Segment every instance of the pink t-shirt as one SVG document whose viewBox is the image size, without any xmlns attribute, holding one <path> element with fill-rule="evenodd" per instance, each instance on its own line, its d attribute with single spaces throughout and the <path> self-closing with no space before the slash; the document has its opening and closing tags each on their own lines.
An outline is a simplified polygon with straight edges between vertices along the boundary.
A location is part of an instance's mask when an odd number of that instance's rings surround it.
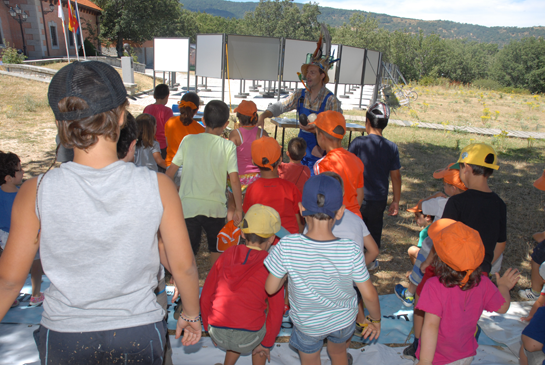
<svg viewBox="0 0 545 365">
<path fill-rule="evenodd" d="M 416 308 L 441 317 L 438 333 L 437 345 L 432 365 L 444 365 L 468 357 L 476 355 L 478 345 L 474 335 L 477 323 L 484 310 L 491 312 L 498 311 L 505 301 L 498 289 L 486 276 L 482 276 L 480 285 L 464 292 L 458 287 L 447 288 L 439 282 L 439 277 L 432 277 L 426 282 Z M 415 356 L 420 359 L 421 341 Z"/>
<path fill-rule="evenodd" d="M 152 104 L 145 107 L 143 113 L 149 114 L 154 116 L 157 122 L 157 126 L 155 138 L 160 145 L 160 149 L 165 149 L 167 146 L 164 127 L 166 122 L 173 116 L 173 112 L 171 108 L 165 106 L 160 104 Z"/>
</svg>

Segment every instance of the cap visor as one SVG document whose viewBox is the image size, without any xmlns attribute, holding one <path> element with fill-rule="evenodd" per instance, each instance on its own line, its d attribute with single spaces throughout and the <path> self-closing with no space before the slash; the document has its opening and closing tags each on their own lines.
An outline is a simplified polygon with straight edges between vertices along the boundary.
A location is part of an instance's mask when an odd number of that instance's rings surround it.
<svg viewBox="0 0 545 365">
<path fill-rule="evenodd" d="M 446 168 L 444 169 L 438 170 L 433 173 L 433 178 L 438 179 L 443 179 L 446 174 L 448 170 L 448 168 Z"/>
<path fill-rule="evenodd" d="M 422 210 L 417 207 L 419 206 L 415 206 L 415 207 L 407 209 L 408 212 L 416 213 L 417 212 L 422 212 Z"/>
<path fill-rule="evenodd" d="M 449 169 L 452 169 L 459 170 L 460 168 L 459 162 L 456 163 L 449 167 Z"/>
<path fill-rule="evenodd" d="M 533 183 L 533 186 L 542 191 L 545 191 L 545 170 L 542 176 Z"/>
<path fill-rule="evenodd" d="M 282 238 L 286 236 L 292 234 L 283 227 L 282 226 L 278 232 L 276 232 L 276 236 L 281 239 Z"/>
</svg>

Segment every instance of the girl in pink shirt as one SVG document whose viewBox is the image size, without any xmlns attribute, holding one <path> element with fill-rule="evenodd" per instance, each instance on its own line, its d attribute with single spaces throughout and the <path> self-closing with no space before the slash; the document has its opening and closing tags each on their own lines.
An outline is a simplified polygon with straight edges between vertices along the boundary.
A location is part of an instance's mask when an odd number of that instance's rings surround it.
<svg viewBox="0 0 545 365">
<path fill-rule="evenodd" d="M 433 242 L 437 254 L 434 260 L 436 276 L 427 280 L 416 308 L 425 312 L 422 334 L 416 355 L 420 365 L 430 364 L 437 365 L 451 364 L 462 365 L 470 365 L 475 355 L 478 345 L 474 335 L 477 323 L 483 311 L 506 313 L 510 304 L 509 290 L 515 286 L 521 274 L 515 269 L 508 269 L 501 278 L 496 272 L 497 287 L 481 271 L 480 266 L 484 258 L 485 250 L 479 233 L 462 223 L 449 219 L 441 219 L 430 226 L 428 233 Z"/>
</svg>

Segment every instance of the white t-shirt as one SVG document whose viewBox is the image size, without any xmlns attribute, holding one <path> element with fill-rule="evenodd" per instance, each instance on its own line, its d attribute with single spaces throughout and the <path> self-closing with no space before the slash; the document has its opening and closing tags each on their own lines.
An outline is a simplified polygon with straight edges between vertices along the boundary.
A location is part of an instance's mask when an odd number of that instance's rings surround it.
<svg viewBox="0 0 545 365">
<path fill-rule="evenodd" d="M 435 217 L 434 222 L 442 218 L 443 212 L 446 204 L 449 198 L 440 197 L 436 197 L 438 198 L 433 198 L 422 202 L 422 213 L 426 215 L 431 215 Z"/>
</svg>

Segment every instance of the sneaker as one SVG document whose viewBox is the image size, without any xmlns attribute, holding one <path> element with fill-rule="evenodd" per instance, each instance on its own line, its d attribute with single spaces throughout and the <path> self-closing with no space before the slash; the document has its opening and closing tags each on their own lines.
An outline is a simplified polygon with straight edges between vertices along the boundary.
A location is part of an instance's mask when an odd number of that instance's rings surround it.
<svg viewBox="0 0 545 365">
<path fill-rule="evenodd" d="M 518 291 L 518 293 L 521 298 L 533 301 L 538 299 L 539 297 L 539 292 L 538 295 L 537 295 L 533 293 L 532 289 L 522 289 Z"/>
<path fill-rule="evenodd" d="M 367 270 L 369 271 L 373 271 L 378 269 L 379 267 L 379 261 L 375 259 L 376 260 L 372 261 L 368 266 L 367 264 Z"/>
<path fill-rule="evenodd" d="M 37 297 L 31 296 L 31 297 L 30 301 L 29 306 L 36 307 L 42 305 L 44 300 L 44 294 L 42 293 L 41 292 L 39 297 Z"/>
<path fill-rule="evenodd" d="M 413 343 L 403 350 L 403 357 L 410 360 L 416 360 L 417 342 L 413 342 Z"/>
<path fill-rule="evenodd" d="M 362 337 L 362 333 L 365 328 L 367 325 L 356 322 L 356 326 L 355 330 L 354 335 L 358 337 Z"/>
<path fill-rule="evenodd" d="M 283 317 L 289 317 L 290 306 L 287 304 L 284 305 Z"/>
<path fill-rule="evenodd" d="M 353 356 L 349 353 L 347 353 L 347 355 L 348 365 L 352 365 L 353 363 Z"/>
<path fill-rule="evenodd" d="M 11 306 L 11 308 L 13 308 L 19 306 L 20 303 L 19 300 L 16 299 Z"/>
<path fill-rule="evenodd" d="M 414 295 L 412 296 L 407 296 L 407 288 L 404 287 L 400 284 L 396 284 L 395 289 L 395 293 L 397 297 L 401 300 L 404 306 L 408 307 L 412 307 L 414 303 Z"/>
</svg>

